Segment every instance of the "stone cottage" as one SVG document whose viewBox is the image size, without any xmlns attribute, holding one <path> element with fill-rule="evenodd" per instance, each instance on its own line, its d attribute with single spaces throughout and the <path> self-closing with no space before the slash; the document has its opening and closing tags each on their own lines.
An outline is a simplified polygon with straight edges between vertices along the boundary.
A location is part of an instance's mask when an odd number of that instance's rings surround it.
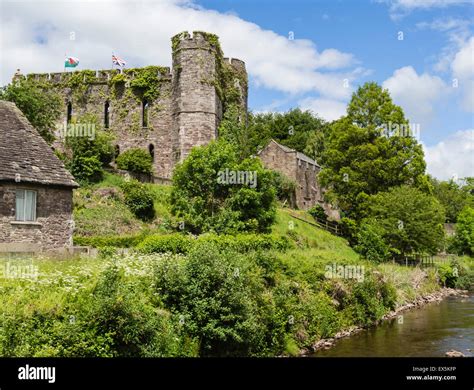
<svg viewBox="0 0 474 390">
<path fill-rule="evenodd" d="M 13 103 L 0 101 L 0 252 L 17 253 L 51 251 L 64 250 L 72 245 L 73 220 L 72 215 L 72 201 L 73 189 L 78 186 L 73 177 L 65 168 L 63 164 L 56 156 L 50 147 L 28 121 L 22 113 Z"/>
<path fill-rule="evenodd" d="M 291 180 L 296 183 L 295 193 L 291 206 L 306 210 L 317 204 L 321 205 L 330 219 L 335 220 L 339 220 L 339 213 L 329 204 L 324 201 L 324 190 L 319 184 L 317 176 L 321 169 L 317 162 L 304 154 L 281 144 L 272 139 L 267 146 L 260 151 L 258 155 L 267 169 L 271 169 L 281 173 Z"/>
</svg>

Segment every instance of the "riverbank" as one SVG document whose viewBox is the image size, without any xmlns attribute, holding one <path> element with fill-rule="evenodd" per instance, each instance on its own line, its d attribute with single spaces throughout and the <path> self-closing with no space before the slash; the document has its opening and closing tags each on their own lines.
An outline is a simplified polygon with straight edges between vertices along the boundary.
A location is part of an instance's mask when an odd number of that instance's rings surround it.
<svg viewBox="0 0 474 390">
<path fill-rule="evenodd" d="M 311 350 L 303 351 L 301 355 L 306 356 L 315 352 L 332 348 L 338 340 L 349 337 L 368 329 L 369 328 L 379 326 L 382 322 L 396 318 L 400 316 L 407 311 L 420 308 L 430 303 L 439 302 L 446 298 L 455 296 L 460 297 L 468 297 L 468 290 L 463 290 L 448 288 L 441 288 L 440 290 L 427 294 L 416 297 L 413 301 L 405 303 L 383 316 L 380 320 L 369 326 L 365 327 L 352 327 L 348 329 L 342 330 L 334 335 L 332 338 L 321 339 L 313 345 Z"/>
</svg>

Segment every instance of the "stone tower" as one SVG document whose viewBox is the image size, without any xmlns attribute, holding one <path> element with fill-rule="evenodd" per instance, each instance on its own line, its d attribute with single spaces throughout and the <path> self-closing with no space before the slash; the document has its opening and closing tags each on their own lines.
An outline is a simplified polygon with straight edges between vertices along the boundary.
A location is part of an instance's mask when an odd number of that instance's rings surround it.
<svg viewBox="0 0 474 390">
<path fill-rule="evenodd" d="M 217 128 L 222 117 L 222 103 L 216 91 L 216 85 L 219 75 L 217 74 L 218 64 L 219 47 L 212 43 L 203 32 L 194 32 L 191 37 L 187 32 L 177 35 L 172 39 L 173 45 L 172 59 L 173 63 L 173 111 L 177 140 L 177 152 L 178 160 L 184 159 L 189 153 L 192 147 L 209 143 L 217 137 Z"/>
</svg>

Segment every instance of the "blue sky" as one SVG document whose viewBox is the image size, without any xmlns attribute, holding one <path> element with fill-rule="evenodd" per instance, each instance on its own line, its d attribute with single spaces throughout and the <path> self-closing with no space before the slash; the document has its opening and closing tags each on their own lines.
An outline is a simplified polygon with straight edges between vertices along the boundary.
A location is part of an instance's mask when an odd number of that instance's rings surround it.
<svg viewBox="0 0 474 390">
<path fill-rule="evenodd" d="M 16 69 L 20 67 L 23 73 L 62 71 L 64 52 L 80 58 L 80 69 L 102 69 L 110 67 L 110 52 L 114 52 L 127 60 L 130 67 L 155 64 L 169 66 L 171 62 L 170 36 L 184 30 L 204 30 L 218 34 L 226 56 L 245 60 L 250 77 L 249 106 L 252 111 L 285 111 L 294 107 L 310 110 L 329 121 L 344 115 L 346 104 L 357 87 L 367 81 L 375 81 L 387 88 L 397 104 L 401 105 L 412 124 L 420 126 L 420 141 L 424 146 L 429 172 L 440 178 L 474 176 L 474 27 L 474 5 L 468 0 L 312 0 L 234 0 L 84 1 L 13 1 L 1 0 L 1 31 L 0 84 L 8 83 Z"/>
</svg>

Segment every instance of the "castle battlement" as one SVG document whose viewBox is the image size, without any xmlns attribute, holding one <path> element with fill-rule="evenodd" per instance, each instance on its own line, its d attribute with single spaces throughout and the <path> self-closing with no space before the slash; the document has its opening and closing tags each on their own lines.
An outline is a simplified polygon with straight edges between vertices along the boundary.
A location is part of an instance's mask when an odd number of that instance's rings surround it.
<svg viewBox="0 0 474 390">
<path fill-rule="evenodd" d="M 112 79 L 115 76 L 121 73 L 126 77 L 126 80 L 131 81 L 135 78 L 136 73 L 141 72 L 139 71 L 144 68 L 127 68 L 122 71 L 118 69 L 92 70 L 80 70 L 69 72 L 34 73 L 25 75 L 28 80 L 32 80 L 40 82 L 50 82 L 54 84 L 58 84 L 67 82 L 76 75 L 83 75 L 81 82 L 88 84 L 99 84 L 106 83 Z M 157 77 L 163 79 L 171 79 L 172 75 L 170 67 L 157 67 Z M 14 76 L 17 77 L 22 77 L 22 74 Z"/>
</svg>

